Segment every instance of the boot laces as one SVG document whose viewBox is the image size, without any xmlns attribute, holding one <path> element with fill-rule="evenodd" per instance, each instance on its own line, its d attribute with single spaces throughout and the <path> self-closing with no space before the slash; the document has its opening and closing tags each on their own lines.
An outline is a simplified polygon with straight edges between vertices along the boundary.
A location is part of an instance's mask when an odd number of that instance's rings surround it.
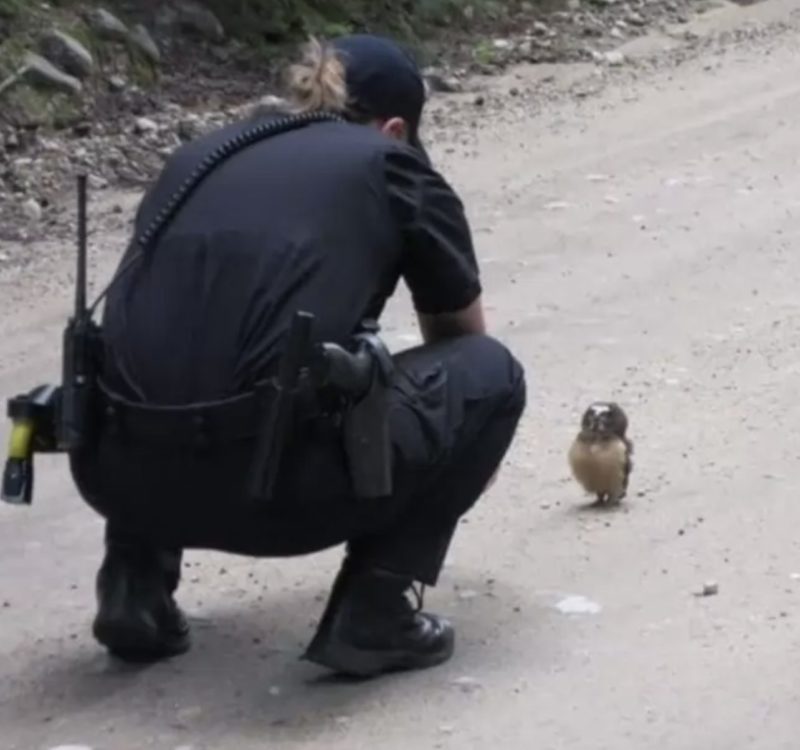
<svg viewBox="0 0 800 750">
<path fill-rule="evenodd" d="M 422 610 L 424 605 L 424 599 L 426 587 L 425 584 L 412 584 L 410 589 L 416 601 L 416 605 L 414 611 L 415 614 L 419 614 Z"/>
</svg>

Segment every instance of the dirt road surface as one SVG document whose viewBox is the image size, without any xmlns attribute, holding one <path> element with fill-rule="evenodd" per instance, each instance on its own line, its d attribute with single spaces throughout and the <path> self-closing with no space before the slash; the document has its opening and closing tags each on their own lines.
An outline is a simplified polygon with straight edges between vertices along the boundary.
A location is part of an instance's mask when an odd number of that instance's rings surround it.
<svg viewBox="0 0 800 750">
<path fill-rule="evenodd" d="M 798 44 L 792 2 L 727 10 L 694 24 L 710 41 L 679 64 L 638 65 L 639 55 L 679 43 L 664 37 L 631 51 L 633 61 L 600 79 L 594 66 L 516 71 L 492 86 L 581 87 L 587 95 L 556 97 L 530 115 L 516 97 L 475 130 L 467 125 L 434 147 L 435 156 L 465 197 L 482 259 L 492 330 L 516 350 L 530 372 L 530 407 L 500 480 L 461 527 L 440 587 L 428 594 L 427 606 L 451 616 L 458 626 L 458 655 L 444 668 L 362 684 L 334 681 L 298 659 L 319 615 L 341 551 L 281 563 L 190 553 L 179 598 L 192 618 L 196 645 L 189 656 L 136 671 L 111 663 L 90 638 L 94 576 L 101 554 L 101 525 L 76 496 L 62 458 L 39 461 L 36 502 L 31 510 L 0 509 L 0 749 L 45 750 L 70 744 L 98 750 L 308 748 L 331 750 L 488 747 L 593 750 L 796 750 L 800 733 L 800 540 L 798 384 L 800 380 L 800 193 Z M 5 395 L 57 376 L 61 326 L 69 305 L 70 248 L 32 247 L 28 264 L 0 278 L 0 393 Z M 618 512 L 594 513 L 568 474 L 565 454 L 583 407 L 593 398 L 618 398 L 628 409 L 638 456 L 629 500 Z M 95 207 L 95 281 L 107 278 L 125 235 L 125 223 Z M 415 340 L 405 296 L 391 308 L 387 324 L 395 347 Z M 101 199 L 132 214 L 136 195 L 115 195 Z M 780 20 L 789 33 L 742 34 Z M 695 596 L 707 580 L 719 584 L 717 596 Z M 713 41 L 721 28 L 733 32 L 724 45 Z"/>
</svg>

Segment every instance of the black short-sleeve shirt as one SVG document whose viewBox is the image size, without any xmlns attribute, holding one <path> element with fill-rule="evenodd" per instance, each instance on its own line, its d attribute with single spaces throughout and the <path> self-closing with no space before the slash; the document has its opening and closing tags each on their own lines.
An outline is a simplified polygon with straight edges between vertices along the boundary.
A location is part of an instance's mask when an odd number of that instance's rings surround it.
<svg viewBox="0 0 800 750">
<path fill-rule="evenodd" d="M 420 313 L 433 314 L 454 312 L 464 308 L 474 301 L 481 291 L 479 272 L 470 229 L 461 200 L 441 174 L 426 164 L 419 154 L 410 148 L 395 148 L 387 150 L 385 157 L 385 172 L 391 209 L 400 229 L 402 240 L 401 273 L 412 295 L 415 307 Z"/>
<path fill-rule="evenodd" d="M 400 279 L 404 280 L 420 313 L 454 312 L 470 304 L 480 292 L 479 274 L 468 223 L 461 202 L 448 183 L 411 148 L 365 126 L 333 122 L 303 127 L 253 145 L 222 163 L 197 188 L 139 262 L 114 285 L 106 301 L 104 321 L 108 381 L 127 398 L 173 404 L 228 397 L 245 390 L 273 370 L 281 350 L 282 338 L 294 313 L 301 309 L 315 315 L 315 339 L 343 343 L 367 317 L 378 318 Z M 257 122 L 233 124 L 184 146 L 172 156 L 142 202 L 137 215 L 135 236 L 143 231 L 202 160 Z M 122 263 L 137 246 L 133 242 Z"/>
</svg>

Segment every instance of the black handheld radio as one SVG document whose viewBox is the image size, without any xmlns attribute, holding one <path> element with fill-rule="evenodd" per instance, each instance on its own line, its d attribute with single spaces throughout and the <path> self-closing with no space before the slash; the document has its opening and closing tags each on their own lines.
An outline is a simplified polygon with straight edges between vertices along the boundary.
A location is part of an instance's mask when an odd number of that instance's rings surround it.
<svg viewBox="0 0 800 750">
<path fill-rule="evenodd" d="M 87 177 L 81 174 L 78 178 L 78 250 L 75 307 L 63 336 L 62 386 L 46 385 L 38 386 L 27 393 L 15 396 L 7 401 L 7 414 L 12 423 L 8 453 L 0 486 L 0 500 L 13 505 L 28 505 L 32 503 L 34 477 L 34 454 L 39 453 L 59 453 L 68 452 L 83 445 L 89 424 L 92 388 L 97 370 L 97 346 L 100 336 L 99 328 L 92 320 L 92 312 L 87 306 Z"/>
<path fill-rule="evenodd" d="M 57 421 L 57 438 L 61 450 L 69 452 L 83 446 L 87 436 L 94 383 L 97 374 L 100 337 L 100 329 L 92 318 L 92 312 L 87 305 L 87 176 L 83 174 L 78 176 L 78 249 L 76 273 L 74 311 L 65 329 L 63 336 L 62 386 L 60 406 Z"/>
</svg>

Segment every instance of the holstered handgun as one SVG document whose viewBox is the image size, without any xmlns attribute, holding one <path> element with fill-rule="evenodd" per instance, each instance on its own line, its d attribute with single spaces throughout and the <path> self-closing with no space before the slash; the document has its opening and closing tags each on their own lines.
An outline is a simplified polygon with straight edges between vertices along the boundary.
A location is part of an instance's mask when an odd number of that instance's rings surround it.
<svg viewBox="0 0 800 750">
<path fill-rule="evenodd" d="M 388 414 L 390 381 L 394 368 L 394 363 L 388 350 L 377 334 L 377 324 L 365 323 L 362 330 L 353 337 L 353 351 L 348 351 L 335 344 L 323 344 L 317 348 L 315 361 L 312 365 L 312 377 L 318 386 L 331 386 L 344 398 L 346 405 L 342 421 L 343 435 L 349 471 L 357 497 L 365 499 L 386 497 L 393 492 L 392 470 L 392 448 Z"/>
<path fill-rule="evenodd" d="M 375 332 L 367 332 L 355 336 L 358 348 L 372 360 L 371 376 L 368 389 L 362 397 L 351 404 L 344 417 L 343 428 L 345 445 L 349 468 L 356 496 L 364 499 L 386 497 L 393 493 L 393 476 L 392 447 L 388 415 L 390 379 L 395 366 L 389 352 Z"/>
</svg>

